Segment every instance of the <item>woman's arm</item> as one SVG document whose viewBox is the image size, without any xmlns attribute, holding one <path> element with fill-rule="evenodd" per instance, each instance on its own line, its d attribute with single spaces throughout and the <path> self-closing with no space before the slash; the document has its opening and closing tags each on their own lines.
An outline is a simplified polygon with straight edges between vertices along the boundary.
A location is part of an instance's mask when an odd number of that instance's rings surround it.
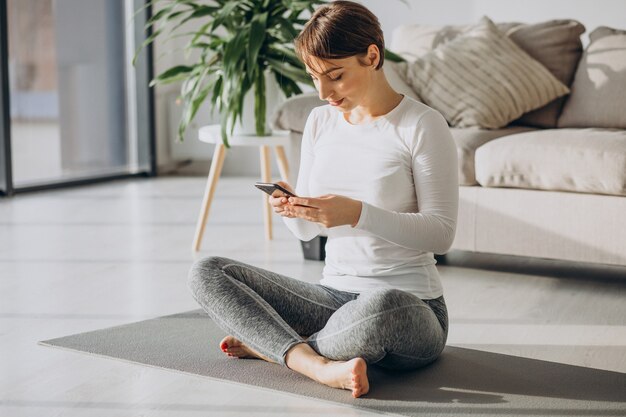
<svg viewBox="0 0 626 417">
<path fill-rule="evenodd" d="M 363 202 L 359 220 L 355 227 L 372 233 L 388 241 L 408 248 L 443 254 L 451 247 L 455 236 L 458 208 L 458 169 L 456 145 L 445 120 L 440 114 L 434 111 L 428 111 L 420 120 L 412 150 L 412 169 L 418 205 L 418 213 L 399 213 L 383 209 Z"/>
</svg>

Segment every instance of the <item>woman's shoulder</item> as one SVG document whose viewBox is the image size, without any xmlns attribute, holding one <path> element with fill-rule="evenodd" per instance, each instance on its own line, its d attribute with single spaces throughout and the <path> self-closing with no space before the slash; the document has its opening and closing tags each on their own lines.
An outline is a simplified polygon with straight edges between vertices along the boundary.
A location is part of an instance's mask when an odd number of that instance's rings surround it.
<svg viewBox="0 0 626 417">
<path fill-rule="evenodd" d="M 402 136 L 415 137 L 418 132 L 423 130 L 431 128 L 434 124 L 439 126 L 443 125 L 447 126 L 447 123 L 438 111 L 421 102 L 407 96 L 405 96 L 398 107 L 391 112 L 386 118 L 391 128 L 395 131 L 399 132 Z"/>
<path fill-rule="evenodd" d="M 316 106 L 310 111 L 306 121 L 305 130 L 305 136 L 314 143 L 317 139 L 327 128 L 333 129 L 336 116 L 336 110 L 329 105 Z"/>
<path fill-rule="evenodd" d="M 336 109 L 332 108 L 328 103 L 327 105 L 323 105 L 313 108 L 309 114 L 307 121 L 307 124 L 310 124 L 312 130 L 318 133 L 324 128 L 332 127 L 336 121 L 337 113 Z"/>
<path fill-rule="evenodd" d="M 399 119 L 409 125 L 415 126 L 417 127 L 424 118 L 428 119 L 439 116 L 442 117 L 438 111 L 424 103 L 407 96 L 405 96 L 402 102 L 403 107 L 401 112 L 399 112 Z"/>
<path fill-rule="evenodd" d="M 437 142 L 440 141 L 441 135 L 450 135 L 448 124 L 443 116 L 436 110 L 423 103 L 408 97 L 404 98 L 402 111 L 397 113 L 397 118 L 391 122 L 394 126 L 394 130 L 398 133 L 400 137 L 404 142 L 405 146 L 413 152 L 424 140 Z"/>
<path fill-rule="evenodd" d="M 326 122 L 331 119 L 335 115 L 336 111 L 329 103 L 324 105 L 318 106 L 312 109 L 309 117 L 310 117 L 322 123 Z"/>
</svg>

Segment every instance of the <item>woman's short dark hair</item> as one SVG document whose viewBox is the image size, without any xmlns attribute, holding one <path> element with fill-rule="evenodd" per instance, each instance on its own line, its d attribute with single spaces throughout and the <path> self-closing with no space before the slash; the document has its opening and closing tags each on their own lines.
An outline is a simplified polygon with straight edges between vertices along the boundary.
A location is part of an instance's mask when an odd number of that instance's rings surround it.
<svg viewBox="0 0 626 417">
<path fill-rule="evenodd" d="M 335 1 L 318 8 L 311 17 L 295 40 L 295 50 L 301 61 L 308 65 L 310 56 L 322 59 L 340 59 L 354 56 L 361 57 L 365 56 L 370 45 L 375 44 L 380 52 L 380 60 L 375 70 L 382 68 L 384 60 L 384 39 L 382 30 L 378 19 L 371 11 L 361 4 L 350 1 Z"/>
</svg>

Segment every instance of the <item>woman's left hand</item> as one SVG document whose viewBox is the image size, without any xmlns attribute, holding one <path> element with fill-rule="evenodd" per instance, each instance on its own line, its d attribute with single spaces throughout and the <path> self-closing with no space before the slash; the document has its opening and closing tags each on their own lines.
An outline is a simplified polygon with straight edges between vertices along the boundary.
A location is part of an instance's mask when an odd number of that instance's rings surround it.
<svg viewBox="0 0 626 417">
<path fill-rule="evenodd" d="M 349 224 L 353 227 L 358 223 L 360 217 L 362 205 L 361 201 L 338 195 L 325 195 L 317 198 L 303 197 L 291 197 L 287 200 L 290 204 L 283 206 L 284 210 L 280 214 L 286 217 L 296 217 L 313 222 L 318 223 L 327 228 Z"/>
</svg>

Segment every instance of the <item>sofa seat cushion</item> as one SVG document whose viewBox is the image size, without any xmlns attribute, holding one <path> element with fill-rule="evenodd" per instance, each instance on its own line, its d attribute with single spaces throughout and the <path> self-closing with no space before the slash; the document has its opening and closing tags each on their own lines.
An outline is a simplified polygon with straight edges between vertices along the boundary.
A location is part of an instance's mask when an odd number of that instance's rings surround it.
<svg viewBox="0 0 626 417">
<path fill-rule="evenodd" d="M 476 149 L 488 142 L 497 138 L 521 132 L 531 131 L 535 129 L 528 127 L 517 126 L 492 130 L 476 128 L 449 128 L 456 143 L 458 156 L 459 172 L 459 181 L 460 185 L 477 185 L 474 166 L 475 162 L 475 153 Z"/>
<path fill-rule="evenodd" d="M 492 140 L 476 150 L 475 159 L 476 179 L 479 184 L 486 187 L 507 187 L 603 194 L 626 196 L 626 130 L 589 128 L 581 129 L 567 129 L 563 128 L 520 133 Z"/>
</svg>

